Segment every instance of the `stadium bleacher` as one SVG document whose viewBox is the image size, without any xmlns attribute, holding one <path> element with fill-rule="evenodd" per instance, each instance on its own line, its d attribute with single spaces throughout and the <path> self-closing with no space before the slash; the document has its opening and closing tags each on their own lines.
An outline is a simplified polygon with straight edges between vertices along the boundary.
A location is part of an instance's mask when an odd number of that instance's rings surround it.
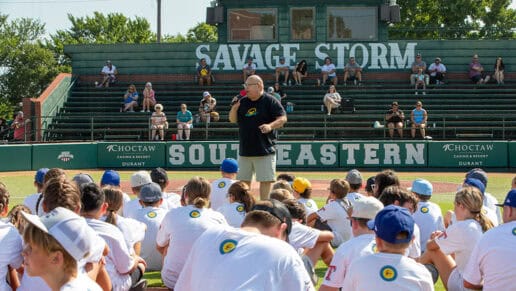
<svg viewBox="0 0 516 291">
<path fill-rule="evenodd" d="M 288 96 L 284 103 L 288 101 L 295 104 L 293 112 L 288 114 L 289 120 L 285 127 L 279 131 L 279 140 L 296 139 L 314 140 L 341 139 L 385 139 L 385 129 L 372 127 L 375 120 L 384 125 L 384 115 L 392 101 L 398 101 L 408 120 L 416 100 L 421 100 L 429 115 L 428 124 L 428 135 L 435 139 L 487 139 L 504 140 L 516 138 L 516 83 L 506 83 L 503 87 L 492 84 L 478 86 L 465 79 L 450 79 L 446 85 L 428 87 L 425 95 L 416 95 L 406 79 L 379 79 L 367 80 L 360 86 L 338 84 L 337 89 L 343 98 L 353 98 L 356 112 L 336 112 L 330 116 L 321 111 L 322 99 L 326 87 L 316 87 L 313 75 L 303 86 L 292 86 L 284 88 Z M 44 133 L 44 139 L 48 141 L 65 140 L 137 140 L 144 141 L 149 139 L 149 123 L 150 113 L 134 112 L 120 112 L 123 95 L 129 82 L 121 81 L 111 88 L 96 88 L 89 82 L 78 81 L 72 89 L 71 95 Z M 237 140 L 238 131 L 237 126 L 228 122 L 229 105 L 232 98 L 241 90 L 239 80 L 229 80 L 208 87 L 202 88 L 190 82 L 154 82 L 153 87 L 156 92 L 156 99 L 163 105 L 170 124 L 166 137 L 169 141 L 175 131 L 175 117 L 181 103 L 186 103 L 190 111 L 195 115 L 204 90 L 210 91 L 217 100 L 217 109 L 221 117 L 220 121 L 208 124 L 196 122 L 192 134 L 192 140 Z M 142 79 L 134 82 L 140 94 L 146 80 Z M 266 86 L 271 85 L 270 75 L 266 74 Z M 409 124 L 404 135 L 409 138 Z"/>
</svg>

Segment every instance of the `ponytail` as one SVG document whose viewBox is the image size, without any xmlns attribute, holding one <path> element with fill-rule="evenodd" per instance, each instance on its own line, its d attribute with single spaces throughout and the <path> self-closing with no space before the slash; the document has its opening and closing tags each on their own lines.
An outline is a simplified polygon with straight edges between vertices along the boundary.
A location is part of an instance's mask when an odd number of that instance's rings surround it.
<svg viewBox="0 0 516 291">
<path fill-rule="evenodd" d="M 6 186 L 1 181 L 0 184 L 0 212 L 2 212 L 8 207 L 9 203 L 10 194 L 8 191 Z"/>
<path fill-rule="evenodd" d="M 209 202 L 210 201 L 202 197 L 196 197 L 193 201 L 193 203 L 192 203 L 195 207 L 200 209 L 208 206 Z"/>
<path fill-rule="evenodd" d="M 209 207 L 210 201 L 209 196 L 210 198 L 211 187 L 210 183 L 203 177 L 196 176 L 191 178 L 188 182 L 184 187 L 184 191 L 185 197 L 190 205 L 194 205 L 196 208 L 200 208 Z"/>
<path fill-rule="evenodd" d="M 116 226 L 117 224 L 117 216 L 115 211 L 111 209 L 112 210 L 108 210 L 106 217 L 105 222 L 108 223 L 112 224 Z"/>
<path fill-rule="evenodd" d="M 108 205 L 106 218 L 106 222 L 117 226 L 117 213 L 123 204 L 123 192 L 117 187 L 109 186 L 105 186 L 102 190 L 105 196 L 105 201 Z"/>
<path fill-rule="evenodd" d="M 248 185 L 245 183 L 241 181 L 237 181 L 230 186 L 228 190 L 228 194 L 233 198 L 235 202 L 239 202 L 243 204 L 244 204 L 244 209 L 246 213 L 251 211 L 253 207 L 256 202 L 254 196 L 250 193 L 250 189 Z"/>
<path fill-rule="evenodd" d="M 481 211 L 476 217 L 475 220 L 477 220 L 480 225 L 481 225 L 483 233 L 494 227 L 494 225 L 492 221 Z"/>
</svg>

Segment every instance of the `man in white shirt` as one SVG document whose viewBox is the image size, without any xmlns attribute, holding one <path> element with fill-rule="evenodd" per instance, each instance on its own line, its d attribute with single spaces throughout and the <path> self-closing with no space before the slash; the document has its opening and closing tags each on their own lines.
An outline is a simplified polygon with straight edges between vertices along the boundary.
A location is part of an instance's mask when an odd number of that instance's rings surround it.
<svg viewBox="0 0 516 291">
<path fill-rule="evenodd" d="M 256 72 L 256 64 L 253 63 L 253 58 L 248 56 L 247 61 L 244 65 L 242 70 L 243 74 L 243 79 L 244 83 L 245 83 L 248 77 L 255 74 Z"/>
<path fill-rule="evenodd" d="M 294 290 L 315 290 L 299 256 L 290 245 L 285 242 L 291 228 L 291 219 L 287 209 L 280 202 L 273 200 L 257 205 L 255 209 L 247 214 L 241 229 L 237 229 L 229 227 L 213 227 L 200 236 L 194 244 L 183 269 L 175 286 L 175 290 L 267 290 L 271 291 Z M 224 270 L 219 272 L 215 270 Z"/>
<path fill-rule="evenodd" d="M 351 223 L 353 238 L 339 246 L 327 271 L 323 282 L 319 291 L 337 291 L 343 287 L 344 280 L 350 264 L 357 259 L 367 255 L 374 254 L 376 251 L 375 233 L 367 227 L 368 220 L 374 219 L 378 212 L 383 208 L 383 204 L 375 198 L 371 197 L 365 197 L 359 200 L 353 205 L 352 212 L 349 219 Z"/>
<path fill-rule="evenodd" d="M 103 79 L 101 83 L 96 86 L 100 87 L 108 87 L 113 83 L 116 81 L 116 76 L 118 72 L 116 68 L 109 59 L 108 61 L 107 59 L 106 65 L 102 68 L 101 73 L 103 77 Z"/>
<path fill-rule="evenodd" d="M 285 56 L 284 58 L 283 56 L 279 58 L 279 62 L 276 67 L 275 70 L 275 81 L 276 83 L 280 83 L 280 78 L 282 78 L 283 84 L 283 86 L 287 86 L 287 81 L 288 83 L 290 69 L 289 65 L 288 65 L 285 60 Z"/>
<path fill-rule="evenodd" d="M 485 291 L 502 290 L 508 290 L 514 287 L 514 278 L 516 278 L 516 268 L 513 267 L 516 260 L 516 190 L 512 189 L 507 195 L 503 204 L 497 205 L 503 208 L 503 218 L 504 224 L 487 231 L 476 245 L 472 252 L 463 274 L 464 283 L 464 287 L 472 289 L 481 289 Z"/>
<path fill-rule="evenodd" d="M 378 253 L 362 257 L 352 262 L 345 278 L 342 290 L 434 290 L 434 284 L 431 276 L 428 270 L 422 265 L 404 255 L 413 237 L 414 225 L 414 221 L 410 213 L 407 209 L 393 205 L 387 206 L 376 215 L 375 219 L 368 222 L 368 226 L 373 229 L 376 234 L 376 242 Z"/>
<path fill-rule="evenodd" d="M 336 72 L 336 68 L 334 64 L 332 62 L 331 58 L 327 57 L 326 57 L 324 61 L 326 63 L 321 67 L 322 81 L 322 85 L 326 85 L 327 80 L 328 81 L 335 86 L 337 85 L 338 81 L 337 75 Z"/>
<path fill-rule="evenodd" d="M 172 192 L 166 192 L 166 188 L 167 188 L 170 182 L 169 181 L 168 175 L 165 169 L 158 167 L 159 168 L 152 169 L 150 173 L 151 179 L 152 181 L 160 186 L 162 193 L 163 202 L 160 207 L 166 210 L 177 208 L 181 206 L 181 197 L 179 194 Z"/>
<path fill-rule="evenodd" d="M 222 177 L 216 180 L 212 181 L 211 186 L 210 200 L 212 209 L 216 210 L 225 204 L 229 204 L 227 196 L 227 192 L 230 186 L 236 181 L 236 177 L 239 169 L 238 167 L 238 163 L 235 159 L 229 158 L 225 158 L 220 167 L 221 175 Z"/>
<path fill-rule="evenodd" d="M 441 59 L 438 57 L 436 57 L 434 63 L 433 63 L 429 66 L 428 71 L 430 74 L 430 84 L 435 84 L 437 85 L 444 84 L 444 80 L 446 72 L 446 68 L 444 64 L 441 63 Z"/>
<path fill-rule="evenodd" d="M 352 169 L 347 173 L 346 177 L 346 181 L 349 183 L 350 187 L 350 191 L 346 196 L 346 197 L 350 202 L 353 206 L 355 201 L 360 200 L 360 199 L 365 196 L 358 192 L 362 186 L 363 179 L 361 173 L 356 169 Z"/>
</svg>

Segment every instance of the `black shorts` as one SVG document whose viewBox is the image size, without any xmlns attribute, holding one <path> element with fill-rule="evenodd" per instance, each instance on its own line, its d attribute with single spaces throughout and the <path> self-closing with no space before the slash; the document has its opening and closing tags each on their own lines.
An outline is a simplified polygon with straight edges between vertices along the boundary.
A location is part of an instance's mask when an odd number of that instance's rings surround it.
<svg viewBox="0 0 516 291">
<path fill-rule="evenodd" d="M 471 76 L 471 80 L 475 83 L 477 83 L 482 79 L 482 75 L 478 74 L 480 75 L 476 75 L 472 77 Z"/>
</svg>

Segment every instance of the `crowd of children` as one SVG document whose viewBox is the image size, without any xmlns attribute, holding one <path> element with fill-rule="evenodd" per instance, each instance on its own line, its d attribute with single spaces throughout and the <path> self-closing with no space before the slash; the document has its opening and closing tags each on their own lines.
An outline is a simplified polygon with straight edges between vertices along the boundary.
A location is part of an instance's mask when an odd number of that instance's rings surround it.
<svg viewBox="0 0 516 291">
<path fill-rule="evenodd" d="M 88 174 L 82 173 L 68 178 L 63 170 L 42 168 L 35 173 L 34 183 L 37 193 L 26 197 L 23 205 L 14 206 L 8 214 L 10 191 L 0 181 L 0 216 L 7 218 L 0 221 L 0 290 L 144 290 L 147 284 L 143 276 L 146 270 L 160 271 L 164 285 L 171 290 L 314 290 L 319 280 L 314 270 L 317 261 L 322 260 L 328 267 L 319 290 L 431 290 L 439 276 L 447 290 L 509 290 L 515 278 L 516 244 L 516 177 L 503 203 L 499 204 L 495 197 L 486 191 L 488 177 L 486 172 L 477 168 L 467 172 L 464 181 L 455 194 L 453 210 L 443 215 L 439 206 L 431 201 L 434 186 L 426 179 L 415 179 L 409 189 L 402 188 L 394 170 L 385 170 L 366 180 L 357 169 L 350 170 L 344 177 L 329 180 L 326 204 L 319 209 L 312 197 L 312 184 L 308 179 L 287 174 L 280 175 L 274 184 L 268 200 L 256 201 L 246 183 L 234 179 L 239 165 L 234 159 L 225 159 L 221 165 L 221 178 L 211 182 L 200 176 L 190 178 L 179 194 L 166 192 L 170 179 L 163 168 L 135 172 L 129 179 L 134 200 L 120 188 L 120 175 L 114 170 L 106 170 L 97 185 Z"/>
</svg>

